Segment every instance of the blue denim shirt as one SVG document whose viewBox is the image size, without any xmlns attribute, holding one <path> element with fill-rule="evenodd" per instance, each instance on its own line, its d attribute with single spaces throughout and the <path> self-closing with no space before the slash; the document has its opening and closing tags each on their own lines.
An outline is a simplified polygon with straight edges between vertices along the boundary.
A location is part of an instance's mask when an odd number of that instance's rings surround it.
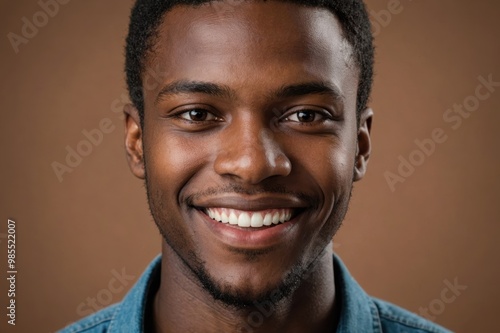
<svg viewBox="0 0 500 333">
<path fill-rule="evenodd" d="M 338 257 L 334 256 L 334 265 L 336 285 L 336 291 L 341 300 L 341 308 L 340 319 L 336 333 L 447 333 L 451 332 L 412 313 L 387 302 L 368 296 L 350 274 L 345 266 Z M 121 303 L 112 305 L 89 316 L 59 331 L 61 333 L 122 333 L 126 332 L 135 333 L 144 332 L 144 325 L 145 309 L 148 302 L 147 296 L 153 279 L 158 279 L 160 272 L 161 256 L 157 256 L 149 266 L 137 282 L 128 293 Z"/>
</svg>

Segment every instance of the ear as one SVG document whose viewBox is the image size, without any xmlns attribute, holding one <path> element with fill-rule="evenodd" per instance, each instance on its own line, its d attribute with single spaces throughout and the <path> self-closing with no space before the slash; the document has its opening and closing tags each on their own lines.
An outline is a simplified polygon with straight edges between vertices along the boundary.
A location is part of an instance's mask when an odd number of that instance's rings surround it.
<svg viewBox="0 0 500 333">
<path fill-rule="evenodd" d="M 354 181 L 358 181 L 362 179 L 366 172 L 367 165 L 371 152 L 371 139 L 370 137 L 372 120 L 373 116 L 373 110 L 367 107 L 360 115 L 360 120 L 358 132 L 357 137 L 357 152 L 355 160 Z"/>
<path fill-rule="evenodd" d="M 143 142 L 142 129 L 140 123 L 139 111 L 131 104 L 124 105 L 125 125 L 125 146 L 128 164 L 133 174 L 140 179 L 145 179 L 145 173 L 143 149 Z"/>
</svg>

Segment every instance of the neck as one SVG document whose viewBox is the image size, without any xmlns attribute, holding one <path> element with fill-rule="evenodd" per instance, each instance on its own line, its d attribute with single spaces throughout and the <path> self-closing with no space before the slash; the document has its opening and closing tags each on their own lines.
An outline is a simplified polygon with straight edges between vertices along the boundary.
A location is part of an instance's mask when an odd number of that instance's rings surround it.
<svg viewBox="0 0 500 333">
<path fill-rule="evenodd" d="M 214 300 L 209 293 L 205 291 L 195 276 L 171 249 L 168 245 L 163 243 L 161 277 L 160 286 L 154 300 L 154 324 L 156 333 L 185 332 L 215 332 L 219 333 L 228 332 L 254 333 L 275 332 L 306 332 L 317 333 L 334 331 L 337 320 L 338 306 L 335 300 L 334 271 L 331 251 L 325 251 L 314 265 L 311 270 L 306 273 L 300 285 L 292 295 L 275 303 L 270 299 L 245 309 L 234 309 Z"/>
</svg>

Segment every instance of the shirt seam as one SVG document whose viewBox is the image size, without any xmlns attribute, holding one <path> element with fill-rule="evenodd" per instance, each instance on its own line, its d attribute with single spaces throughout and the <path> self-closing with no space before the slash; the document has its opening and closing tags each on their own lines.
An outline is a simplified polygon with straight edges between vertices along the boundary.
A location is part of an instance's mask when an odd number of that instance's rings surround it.
<svg viewBox="0 0 500 333">
<path fill-rule="evenodd" d="M 110 323 L 108 329 L 109 332 L 112 332 L 113 326 L 115 325 L 113 325 L 116 321 L 115 322 L 115 318 L 119 312 L 122 306 L 123 302 L 122 300 L 122 302 L 118 304 L 114 312 L 113 313 L 112 317 L 110 319 Z"/>
<path fill-rule="evenodd" d="M 76 333 L 85 331 L 90 329 L 101 324 L 107 322 L 109 322 L 113 319 L 109 318 L 102 318 L 100 320 L 86 324 L 87 325 L 82 325 L 82 327 L 72 329 L 69 333 Z"/>
<path fill-rule="evenodd" d="M 383 333 L 382 322 L 381 324 L 380 317 L 381 317 L 380 312 L 377 306 L 373 300 L 371 299 L 369 299 L 370 306 L 372 313 L 373 319 L 374 317 L 374 322 L 373 327 L 375 332 Z"/>
<path fill-rule="evenodd" d="M 71 330 L 67 333 L 76 333 L 91 329 L 91 328 L 106 322 L 110 322 L 113 319 L 115 311 L 118 306 L 117 304 L 116 304 L 109 307 L 105 310 L 103 311 L 109 310 L 103 314 L 97 314 L 95 318 L 87 322 L 85 322 L 81 323 L 79 327 L 71 328 Z M 114 312 L 108 311 L 112 309 L 112 310 Z"/>
<path fill-rule="evenodd" d="M 434 328 L 435 327 L 425 325 L 421 323 L 419 323 L 411 322 L 404 318 L 400 317 L 394 316 L 388 313 L 381 313 L 381 317 L 392 321 L 401 324 L 410 328 L 413 328 L 422 329 L 432 333 L 442 333 L 441 331 Z"/>
</svg>

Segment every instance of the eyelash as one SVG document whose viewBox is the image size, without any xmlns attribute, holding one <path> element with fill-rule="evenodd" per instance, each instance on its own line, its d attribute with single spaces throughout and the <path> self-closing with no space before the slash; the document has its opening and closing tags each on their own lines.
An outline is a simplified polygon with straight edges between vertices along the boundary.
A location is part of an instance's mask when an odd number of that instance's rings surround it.
<svg viewBox="0 0 500 333">
<path fill-rule="evenodd" d="M 201 108 L 192 108 L 190 109 L 184 110 L 177 113 L 178 114 L 173 115 L 173 117 L 189 123 L 192 124 L 199 124 L 203 122 L 212 121 L 212 122 L 216 121 L 220 121 L 221 118 L 216 115 L 212 112 L 208 110 Z M 211 115 L 216 119 L 208 120 L 204 120 L 198 121 L 190 119 L 184 118 L 183 115 L 193 111 L 201 111 Z"/>
<path fill-rule="evenodd" d="M 182 111 L 174 115 L 173 117 L 193 124 L 197 124 L 208 121 L 220 121 L 221 118 L 216 115 L 212 112 L 208 110 L 201 108 L 193 108 L 191 109 Z M 317 110 L 309 109 L 300 109 L 287 114 L 282 115 L 279 120 L 285 120 L 303 125 L 311 125 L 318 122 L 316 119 L 310 122 L 304 122 L 289 120 L 290 117 L 301 112 L 309 112 L 317 115 L 319 114 L 324 119 L 318 120 L 322 123 L 329 120 L 334 120 L 334 118 L 329 112 Z M 193 111 L 201 111 L 211 115 L 216 119 L 208 120 L 200 120 L 200 121 L 184 118 L 183 115 L 187 114 Z"/>
<path fill-rule="evenodd" d="M 333 116 L 328 112 L 326 111 L 310 109 L 299 109 L 301 110 L 296 110 L 285 115 L 282 119 L 292 122 L 297 123 L 303 126 L 306 125 L 306 126 L 310 126 L 314 125 L 318 123 L 323 123 L 326 121 L 330 120 L 334 120 Z M 304 122 L 292 120 L 288 119 L 293 115 L 300 113 L 301 112 L 305 112 L 312 113 L 316 116 L 317 115 L 319 115 L 323 118 L 319 120 L 314 119 L 313 121 L 309 122 Z"/>
</svg>

